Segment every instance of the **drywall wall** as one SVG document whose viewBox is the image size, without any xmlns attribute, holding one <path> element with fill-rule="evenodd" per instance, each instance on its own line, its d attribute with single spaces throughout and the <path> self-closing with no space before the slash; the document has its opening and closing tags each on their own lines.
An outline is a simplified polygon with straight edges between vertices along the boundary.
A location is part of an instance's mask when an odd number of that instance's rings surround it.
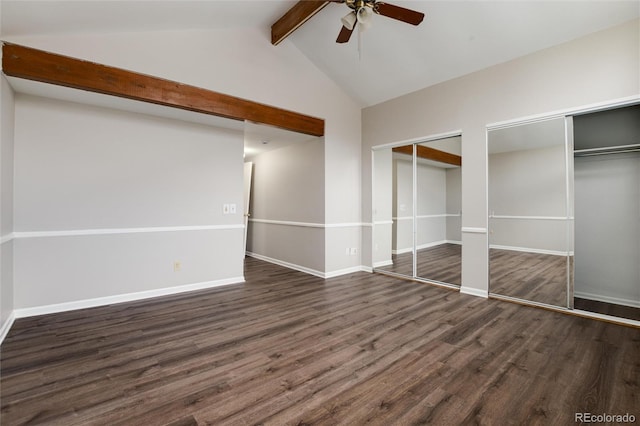
<svg viewBox="0 0 640 426">
<path fill-rule="evenodd" d="M 27 95 L 17 94 L 15 98 L 15 142 L 14 295 L 16 309 L 31 309 L 130 294 L 144 294 L 187 286 L 208 286 L 242 280 L 243 268 L 242 164 L 243 132 Z M 236 214 L 223 214 L 223 204 L 236 204 Z"/>
<path fill-rule="evenodd" d="M 418 163 L 416 176 L 417 192 L 417 209 L 416 213 L 417 227 L 417 248 L 420 249 L 446 241 L 446 201 L 447 197 L 446 174 L 446 169 L 429 165 Z M 394 187 L 396 191 L 394 207 L 394 244 L 393 249 L 394 253 L 400 253 L 411 252 L 413 245 L 413 181 L 412 160 L 396 156 L 396 174 Z"/>
<path fill-rule="evenodd" d="M 12 239 L 13 229 L 13 173 L 14 167 L 13 163 L 14 151 L 14 93 L 3 75 L 0 78 L 0 186 L 1 190 L 0 203 L 0 342 L 9 323 L 14 309 L 13 294 L 13 261 L 14 243 Z"/>
<path fill-rule="evenodd" d="M 416 214 L 417 226 L 417 248 L 421 249 L 446 242 L 460 242 L 460 236 L 461 168 L 443 168 L 418 161 L 416 178 L 417 182 L 417 210 Z M 394 243 L 392 249 L 394 253 L 405 253 L 412 251 L 413 241 L 413 195 L 412 184 L 413 180 L 412 161 L 406 156 L 396 154 L 394 162 L 395 176 L 394 180 L 393 227 Z"/>
<path fill-rule="evenodd" d="M 315 138 L 305 142 L 297 143 L 252 157 L 253 167 L 253 178 L 247 250 L 252 256 L 277 260 L 303 270 L 311 270 L 318 274 L 324 273 L 325 216 L 324 177 L 324 141 L 320 138 Z"/>
<path fill-rule="evenodd" d="M 634 153 L 575 158 L 575 271 L 574 286 L 575 296 L 631 306 L 640 307 L 640 154 Z"/>
<path fill-rule="evenodd" d="M 446 222 L 446 240 L 449 242 L 461 243 L 462 209 L 462 169 L 459 167 L 446 169 L 446 186 L 447 190 L 446 195 L 446 211 L 447 215 Z"/>
<path fill-rule="evenodd" d="M 488 293 L 487 178 L 486 126 L 491 123 L 634 96 L 640 95 L 640 57 L 639 20 L 633 21 L 452 80 L 364 109 L 362 121 L 362 159 L 362 184 L 364 222 L 371 219 L 371 178 L 370 151 L 373 146 L 414 139 L 462 130 L 462 155 L 464 163 L 462 170 L 463 250 L 462 292 L 480 295 Z"/>
<path fill-rule="evenodd" d="M 374 205 L 373 212 L 373 221 L 372 225 L 373 233 L 373 242 L 372 263 L 373 267 L 380 267 L 392 264 L 393 222 L 394 177 L 393 179 L 394 168 L 393 153 L 391 149 L 382 149 L 373 152 L 373 188 L 374 194 L 373 201 Z M 367 256 L 366 252 L 361 255 Z"/>
<path fill-rule="evenodd" d="M 398 155 L 394 155 L 393 166 L 393 230 L 392 253 L 395 254 L 407 252 L 412 250 L 413 241 L 413 167 L 411 159 L 400 159 Z"/>
<path fill-rule="evenodd" d="M 565 255 L 569 246 L 567 239 L 567 228 L 570 224 L 567 220 L 566 170 L 565 145 L 536 149 L 529 149 L 489 154 L 488 165 L 489 234 L 490 245 L 502 248 L 510 248 L 534 252 L 548 252 Z M 491 143 L 491 131 L 488 142 Z M 502 219 L 498 216 L 510 216 Z"/>
<path fill-rule="evenodd" d="M 323 118 L 326 122 L 324 145 L 324 221 L 330 225 L 338 225 L 329 233 L 325 233 L 323 246 L 315 247 L 316 258 L 324 259 L 323 271 L 329 272 L 343 269 L 345 265 L 360 267 L 360 256 L 345 256 L 345 245 L 360 248 L 361 220 L 360 180 L 361 114 L 360 107 L 319 70 L 288 40 L 275 47 L 271 45 L 267 31 L 244 28 L 204 31 L 187 31 L 108 34 L 5 36 L 5 40 L 17 43 L 186 83 Z M 306 244 L 303 240 L 294 239 L 291 244 Z M 300 219 L 311 223 L 311 216 Z"/>
</svg>

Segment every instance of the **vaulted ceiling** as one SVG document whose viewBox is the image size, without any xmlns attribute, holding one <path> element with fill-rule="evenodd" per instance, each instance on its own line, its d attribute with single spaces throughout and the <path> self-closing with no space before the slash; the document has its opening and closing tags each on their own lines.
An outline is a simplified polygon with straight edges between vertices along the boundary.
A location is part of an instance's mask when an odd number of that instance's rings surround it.
<svg viewBox="0 0 640 426">
<path fill-rule="evenodd" d="M 339 19 L 350 10 L 344 5 L 337 3 L 329 4 L 290 36 L 284 43 L 292 43 L 321 70 L 362 106 L 369 106 L 389 99 L 616 25 L 640 17 L 640 4 L 637 0 L 509 1 L 394 1 L 390 3 L 424 12 L 427 18 L 417 27 L 376 15 L 372 27 L 360 35 L 356 32 L 349 43 L 342 45 L 334 43 L 341 26 Z M 243 27 L 258 28 L 268 40 L 271 25 L 294 5 L 296 1 L 278 0 L 122 1 L 106 0 L 84 1 L 28 1 L 2 0 L 2 35 L 146 31 Z"/>
</svg>

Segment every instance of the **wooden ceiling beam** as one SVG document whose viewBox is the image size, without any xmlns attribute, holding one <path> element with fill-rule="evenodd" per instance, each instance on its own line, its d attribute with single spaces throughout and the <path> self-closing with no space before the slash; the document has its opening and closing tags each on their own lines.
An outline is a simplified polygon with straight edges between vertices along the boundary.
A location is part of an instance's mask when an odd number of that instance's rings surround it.
<svg viewBox="0 0 640 426">
<path fill-rule="evenodd" d="M 421 145 L 417 145 L 417 156 L 421 158 L 453 165 L 460 166 L 462 165 L 462 160 L 461 156 L 443 151 Z M 409 155 L 413 155 L 413 145 L 407 145 L 403 146 L 392 148 L 393 152 L 405 154 Z"/>
<path fill-rule="evenodd" d="M 271 26 L 271 41 L 273 45 L 277 45 L 317 13 L 324 8 L 328 4 L 332 1 L 304 0 L 298 2 L 290 9 L 277 21 Z"/>
<path fill-rule="evenodd" d="M 130 99 L 242 121 L 246 120 L 314 136 L 324 136 L 324 120 L 271 106 L 172 81 L 48 52 L 4 42 L 2 64 L 3 72 L 8 76 L 20 78 Z"/>
</svg>

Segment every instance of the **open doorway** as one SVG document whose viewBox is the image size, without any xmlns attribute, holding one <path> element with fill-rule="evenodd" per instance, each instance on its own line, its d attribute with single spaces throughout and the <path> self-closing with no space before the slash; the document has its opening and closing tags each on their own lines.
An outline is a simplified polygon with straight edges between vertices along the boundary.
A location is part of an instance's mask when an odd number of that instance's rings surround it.
<svg viewBox="0 0 640 426">
<path fill-rule="evenodd" d="M 311 136 L 267 126 L 246 122 L 244 131 L 245 195 L 246 205 L 245 216 L 246 232 L 245 255 L 300 270 L 324 271 L 325 237 L 323 225 L 325 221 L 325 186 L 324 138 Z"/>
</svg>

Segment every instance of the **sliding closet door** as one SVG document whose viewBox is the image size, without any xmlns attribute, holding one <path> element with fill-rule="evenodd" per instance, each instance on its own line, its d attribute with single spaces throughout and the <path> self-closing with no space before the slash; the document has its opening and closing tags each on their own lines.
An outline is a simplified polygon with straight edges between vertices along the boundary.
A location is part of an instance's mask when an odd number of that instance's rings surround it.
<svg viewBox="0 0 640 426">
<path fill-rule="evenodd" d="M 373 154 L 373 211 L 374 225 L 373 240 L 373 265 L 376 270 L 398 274 L 409 277 L 413 277 L 413 179 L 413 147 L 409 146 L 408 152 L 400 152 L 396 149 L 388 148 L 374 149 Z"/>
<path fill-rule="evenodd" d="M 407 277 L 456 286 L 461 284 L 461 137 L 459 135 L 389 148 L 373 148 L 373 266 L 376 271 L 397 274 Z"/>
<path fill-rule="evenodd" d="M 399 152 L 396 148 L 393 153 L 393 199 L 392 204 L 393 226 L 392 254 L 393 260 L 393 267 L 392 272 L 397 273 L 414 278 L 414 205 L 413 201 L 414 183 L 413 155 L 409 153 Z"/>
<path fill-rule="evenodd" d="M 570 199 L 568 144 L 567 139 L 568 129 L 564 117 L 555 119 L 523 124 L 488 131 L 489 222 L 490 264 L 490 290 L 492 294 L 561 307 L 570 307 L 571 277 L 572 224 Z"/>
<path fill-rule="evenodd" d="M 416 148 L 416 278 L 459 286 L 461 281 L 461 136 L 420 143 Z"/>
</svg>

